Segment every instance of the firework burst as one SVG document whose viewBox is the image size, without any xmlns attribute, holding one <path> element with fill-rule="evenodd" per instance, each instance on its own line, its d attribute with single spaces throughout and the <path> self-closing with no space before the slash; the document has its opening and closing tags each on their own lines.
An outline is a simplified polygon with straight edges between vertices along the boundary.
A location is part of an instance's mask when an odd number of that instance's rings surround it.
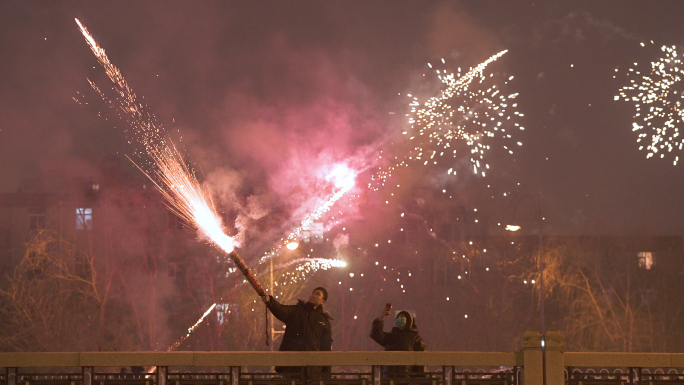
<svg viewBox="0 0 684 385">
<path fill-rule="evenodd" d="M 650 68 L 643 72 L 638 69 L 639 65 L 635 63 L 628 73 L 630 80 L 629 85 L 619 89 L 619 95 L 614 96 L 614 100 L 623 100 L 634 103 L 635 111 L 632 131 L 638 132 L 637 143 L 640 143 L 639 150 L 646 150 L 648 159 L 658 155 L 662 158 L 676 150 L 681 151 L 684 147 L 684 139 L 680 134 L 679 129 L 684 123 L 684 68 L 675 46 L 661 46 L 662 55 L 655 61 L 650 62 Z M 673 164 L 677 164 L 679 156 L 675 154 Z M 641 43 L 641 47 L 645 47 L 645 43 Z"/>
<path fill-rule="evenodd" d="M 507 49 L 496 54 L 463 74 L 459 68 L 456 74 L 429 66 L 435 73 L 441 85 L 439 94 L 421 102 L 418 98 L 411 95 L 409 119 L 410 129 L 401 133 L 408 138 L 409 146 L 408 154 L 394 157 L 394 164 L 386 167 L 380 167 L 369 187 L 383 185 L 396 169 L 416 162 L 426 166 L 457 157 L 457 148 L 466 145 L 473 172 L 484 176 L 489 166 L 485 159 L 485 154 L 492 148 L 487 139 L 496 138 L 505 139 L 504 149 L 512 155 L 514 146 L 521 146 L 522 142 L 514 142 L 513 135 L 524 128 L 513 119 L 524 115 L 515 110 L 518 104 L 513 100 L 518 96 L 517 92 L 508 94 L 497 84 L 499 75 L 491 74 L 487 76 L 483 73 L 487 66 L 505 54 Z M 501 83 L 506 86 L 513 78 L 512 76 Z M 448 170 L 449 174 L 456 174 L 453 167 Z"/>
</svg>

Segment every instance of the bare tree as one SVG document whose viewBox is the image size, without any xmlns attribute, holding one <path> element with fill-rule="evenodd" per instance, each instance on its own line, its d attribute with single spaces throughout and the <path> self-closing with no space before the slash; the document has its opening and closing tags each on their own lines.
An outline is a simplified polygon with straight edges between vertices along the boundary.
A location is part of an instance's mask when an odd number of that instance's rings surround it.
<svg viewBox="0 0 684 385">
<path fill-rule="evenodd" d="M 625 244 L 610 244 L 597 239 L 586 239 L 555 242 L 551 242 L 545 254 L 548 294 L 557 312 L 558 325 L 565 336 L 566 343 L 570 349 L 589 351 L 662 351 L 670 346 L 667 341 L 676 335 L 675 325 L 681 323 L 682 301 L 673 301 L 668 293 L 674 286 L 665 271 L 650 271 L 638 268 L 636 254 Z"/>
<path fill-rule="evenodd" d="M 98 334 L 101 329 L 99 315 L 107 300 L 106 293 L 95 272 L 92 255 L 81 251 L 74 245 L 56 237 L 50 231 L 41 231 L 28 241 L 23 258 L 11 276 L 6 277 L 6 283 L 0 290 L 0 317 L 4 319 L 5 327 L 0 329 L 0 344 L 2 350 L 31 351 L 66 350 L 93 350 L 97 348 Z M 57 249 L 61 249 L 61 258 L 58 253 Z"/>
</svg>

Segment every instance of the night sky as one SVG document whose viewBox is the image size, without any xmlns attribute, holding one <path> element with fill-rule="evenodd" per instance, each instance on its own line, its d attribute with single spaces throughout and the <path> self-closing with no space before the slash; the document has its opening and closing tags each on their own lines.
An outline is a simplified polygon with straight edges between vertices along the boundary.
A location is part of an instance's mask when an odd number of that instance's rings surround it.
<svg viewBox="0 0 684 385">
<path fill-rule="evenodd" d="M 3 1 L 0 9 L 0 192 L 14 192 L 29 180 L 38 180 L 49 190 L 72 177 L 96 175 L 102 156 L 130 154 L 123 123 L 108 109 L 86 81 L 92 79 L 105 91 L 111 87 L 73 19 L 81 19 L 140 98 L 180 143 L 225 202 L 230 200 L 231 190 L 259 197 L 262 206 L 291 199 L 304 200 L 326 165 L 343 161 L 371 164 L 393 135 L 406 129 L 407 94 L 423 88 L 428 64 L 444 58 L 449 68 L 474 66 L 503 49 L 510 51 L 496 63 L 498 70 L 515 77 L 510 87 L 520 93 L 517 110 L 526 129 L 514 138 L 524 144 L 511 156 L 495 149 L 490 154 L 493 167 L 481 182 L 503 183 L 495 189 L 536 196 L 541 191 L 546 232 L 556 234 L 635 234 L 680 235 L 684 232 L 684 206 L 680 202 L 684 185 L 684 160 L 673 166 L 674 154 L 648 160 L 631 128 L 634 104 L 614 100 L 619 88 L 628 84 L 627 70 L 636 62 L 643 66 L 660 56 L 660 45 L 681 46 L 684 38 L 684 3 L 678 0 L 644 1 L 413 1 L 106 1 Z M 486 208 L 487 200 L 474 199 L 465 206 Z M 123 166 L 136 172 L 127 160 Z"/>
</svg>

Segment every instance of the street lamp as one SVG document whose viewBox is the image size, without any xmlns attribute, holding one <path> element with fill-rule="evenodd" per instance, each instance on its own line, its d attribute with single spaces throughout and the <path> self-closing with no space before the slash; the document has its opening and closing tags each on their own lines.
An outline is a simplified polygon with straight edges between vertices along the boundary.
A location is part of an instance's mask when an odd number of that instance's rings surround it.
<svg viewBox="0 0 684 385">
<path fill-rule="evenodd" d="M 545 337 L 546 333 L 545 322 L 545 301 L 544 276 L 543 253 L 543 218 L 541 210 L 541 192 L 538 193 L 536 201 L 532 196 L 526 194 L 521 196 L 515 201 L 514 214 L 513 218 L 515 222 L 518 205 L 522 200 L 526 198 L 531 200 L 535 207 L 535 216 L 537 220 L 538 230 L 538 247 L 537 266 L 539 274 L 539 296 L 540 318 L 540 329 L 542 354 L 543 376 L 543 384 L 546 385 L 546 367 L 545 344 Z M 515 232 L 521 229 L 520 225 L 507 224 L 506 230 Z"/>
</svg>

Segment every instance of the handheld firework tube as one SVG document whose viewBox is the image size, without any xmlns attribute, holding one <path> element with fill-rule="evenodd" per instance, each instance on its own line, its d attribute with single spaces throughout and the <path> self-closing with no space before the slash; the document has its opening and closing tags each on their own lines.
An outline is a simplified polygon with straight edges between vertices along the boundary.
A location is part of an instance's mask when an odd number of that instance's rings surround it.
<svg viewBox="0 0 684 385">
<path fill-rule="evenodd" d="M 265 291 L 246 265 L 243 259 L 239 256 L 234 249 L 229 255 L 238 268 L 242 273 L 254 289 L 258 295 L 262 297 L 266 295 Z"/>
<path fill-rule="evenodd" d="M 243 259 L 239 256 L 235 250 L 234 250 L 228 254 L 232 259 L 235 264 L 245 277 L 246 279 L 251 285 L 259 296 L 262 297 L 266 295 L 265 291 L 246 265 Z M 266 306 L 266 322 L 265 327 L 266 345 L 270 344 L 270 340 L 268 332 L 268 319 L 267 315 L 268 309 Z"/>
</svg>

